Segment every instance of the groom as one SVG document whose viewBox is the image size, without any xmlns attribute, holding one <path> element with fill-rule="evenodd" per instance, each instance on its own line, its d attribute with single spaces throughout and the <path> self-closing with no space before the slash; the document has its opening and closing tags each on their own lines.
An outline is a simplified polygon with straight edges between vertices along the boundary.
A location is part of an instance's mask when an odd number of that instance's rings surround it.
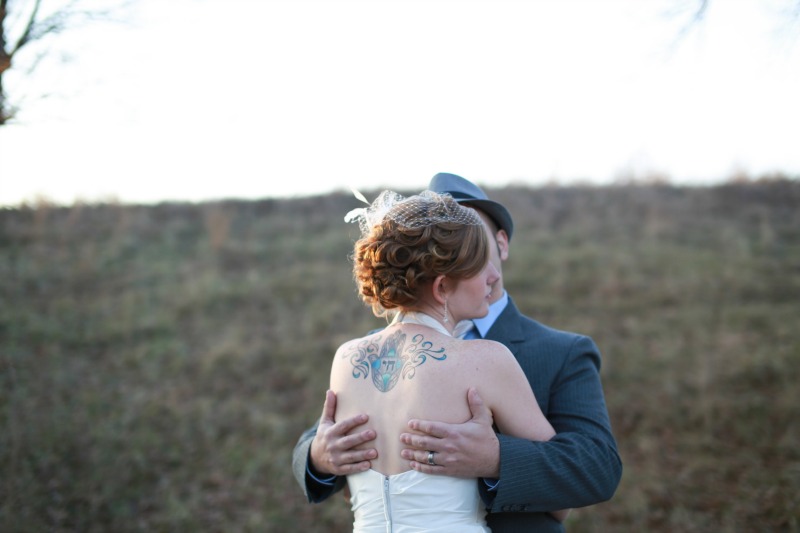
<svg viewBox="0 0 800 533">
<path fill-rule="evenodd" d="M 548 442 L 534 442 L 494 433 L 491 414 L 476 393 L 468 398 L 473 418 L 462 424 L 447 424 L 437 421 L 411 420 L 408 427 L 415 432 L 401 435 L 401 441 L 407 446 L 400 454 L 410 461 L 412 468 L 427 473 L 481 478 L 478 483 L 488 510 L 487 523 L 493 532 L 530 531 L 564 531 L 563 525 L 547 512 L 587 506 L 611 499 L 619 484 L 622 468 L 609 420 L 600 378 L 600 353 L 590 337 L 551 328 L 521 314 L 503 287 L 502 264 L 509 256 L 513 220 L 505 207 L 489 199 L 479 187 L 460 176 L 440 172 L 431 181 L 428 188 L 437 193 L 448 193 L 461 203 L 476 209 L 483 219 L 491 245 L 491 259 L 501 276 L 493 289 L 489 315 L 475 321 L 475 330 L 467 335 L 499 341 L 511 350 L 524 370 L 542 410 L 558 434 Z M 293 454 L 293 471 L 310 502 L 320 502 L 345 486 L 345 475 L 367 470 L 377 454 L 375 449 L 353 451 L 355 446 L 375 439 L 374 430 L 356 430 L 367 421 L 365 414 L 335 422 L 335 395 L 328 391 L 320 422 L 301 435 Z M 429 453 L 434 451 L 435 466 L 428 465 Z"/>
</svg>

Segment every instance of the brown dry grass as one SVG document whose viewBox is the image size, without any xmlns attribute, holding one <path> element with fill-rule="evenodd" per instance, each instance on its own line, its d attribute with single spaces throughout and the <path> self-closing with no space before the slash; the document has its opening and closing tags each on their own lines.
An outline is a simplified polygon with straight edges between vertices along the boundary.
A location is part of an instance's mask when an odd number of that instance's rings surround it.
<svg viewBox="0 0 800 533">
<path fill-rule="evenodd" d="M 358 202 L 347 194 L 312 198 L 141 206 L 105 204 L 56 207 L 45 202 L 0 212 L 0 531 L 345 531 L 350 525 L 350 513 L 338 498 L 317 506 L 306 504 L 290 472 L 290 454 L 297 437 L 319 414 L 331 353 L 340 342 L 380 324 L 355 298 L 347 260 L 355 230 L 341 219 Z M 797 531 L 800 526 L 800 328 L 800 183 L 785 178 L 701 188 L 674 187 L 664 183 L 600 187 L 508 188 L 489 192 L 511 209 L 518 227 L 506 271 L 507 287 L 523 311 L 548 324 L 592 335 L 603 352 L 605 393 L 625 468 L 620 488 L 612 501 L 572 513 L 569 531 Z"/>
</svg>

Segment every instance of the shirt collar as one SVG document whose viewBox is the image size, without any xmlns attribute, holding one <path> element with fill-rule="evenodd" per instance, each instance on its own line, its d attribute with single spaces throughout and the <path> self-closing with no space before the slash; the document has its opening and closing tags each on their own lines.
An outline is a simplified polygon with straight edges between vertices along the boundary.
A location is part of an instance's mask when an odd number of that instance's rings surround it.
<svg viewBox="0 0 800 533">
<path fill-rule="evenodd" d="M 500 299 L 490 305 L 488 314 L 485 317 L 473 319 L 476 328 L 480 334 L 481 338 L 485 338 L 487 333 L 494 323 L 495 321 L 505 308 L 508 303 L 508 296 L 506 291 L 504 290 Z"/>
</svg>

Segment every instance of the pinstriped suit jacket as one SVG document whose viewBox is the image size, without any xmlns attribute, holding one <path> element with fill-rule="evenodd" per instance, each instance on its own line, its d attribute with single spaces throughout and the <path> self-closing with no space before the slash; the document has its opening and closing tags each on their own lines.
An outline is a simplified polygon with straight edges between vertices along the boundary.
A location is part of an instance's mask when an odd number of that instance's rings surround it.
<svg viewBox="0 0 800 533">
<path fill-rule="evenodd" d="M 493 532 L 538 531 L 563 531 L 563 526 L 543 511 L 587 506 L 611 499 L 621 479 L 622 467 L 610 425 L 600 378 L 600 354 L 594 342 L 588 337 L 551 328 L 522 315 L 511 299 L 485 337 L 503 343 L 512 351 L 530 382 L 538 403 L 557 433 L 549 442 L 533 442 L 500 434 L 500 482 L 493 498 L 484 489 L 485 485 L 481 482 L 482 495 L 489 506 L 487 521 Z"/>
<path fill-rule="evenodd" d="M 489 511 L 487 523 L 495 533 L 564 531 L 563 526 L 545 511 L 581 507 L 605 501 L 612 497 L 620 481 L 622 466 L 611 429 L 600 378 L 600 354 L 595 344 L 589 337 L 553 329 L 522 315 L 510 297 L 508 304 L 485 337 L 501 342 L 513 352 L 530 382 L 540 407 L 558 434 L 548 442 L 536 442 L 500 435 L 500 482 L 495 493 L 488 493 L 483 482 L 478 483 Z M 333 486 L 321 485 L 305 474 L 310 445 L 317 429 L 313 426 L 300 437 L 293 454 L 293 472 L 310 502 L 322 501 L 343 487 L 346 478 L 338 478 Z"/>
</svg>

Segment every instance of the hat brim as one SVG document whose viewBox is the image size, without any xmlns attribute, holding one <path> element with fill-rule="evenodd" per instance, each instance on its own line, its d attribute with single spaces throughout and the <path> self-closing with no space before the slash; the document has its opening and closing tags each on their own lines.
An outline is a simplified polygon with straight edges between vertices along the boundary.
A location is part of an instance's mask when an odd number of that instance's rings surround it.
<svg viewBox="0 0 800 533">
<path fill-rule="evenodd" d="M 490 200 L 480 187 L 460 176 L 449 173 L 438 173 L 430 180 L 429 189 L 438 193 L 445 193 L 451 195 L 457 202 L 475 207 L 488 215 L 500 229 L 504 230 L 510 240 L 513 230 L 513 223 L 511 215 L 505 207 L 496 201 Z"/>
<path fill-rule="evenodd" d="M 469 197 L 465 198 L 461 198 L 453 197 L 458 203 L 472 206 L 484 212 L 497 224 L 498 228 L 504 230 L 510 241 L 513 231 L 513 221 L 510 214 L 506 208 L 497 202 L 490 200 L 478 199 Z"/>
</svg>

